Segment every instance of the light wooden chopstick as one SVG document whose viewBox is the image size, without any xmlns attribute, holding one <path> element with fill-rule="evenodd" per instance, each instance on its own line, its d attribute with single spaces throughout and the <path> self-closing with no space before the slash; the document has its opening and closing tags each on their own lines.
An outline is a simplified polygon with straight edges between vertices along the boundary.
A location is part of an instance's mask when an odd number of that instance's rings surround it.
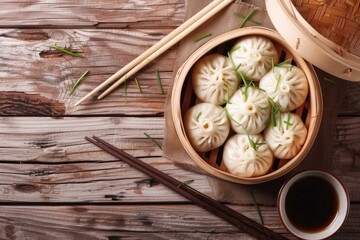
<svg viewBox="0 0 360 240">
<path fill-rule="evenodd" d="M 83 102 L 91 97 L 99 91 L 104 88 L 111 83 L 120 78 L 118 82 L 112 86 L 105 92 L 98 97 L 98 100 L 102 98 L 122 83 L 128 78 L 134 74 L 178 42 L 187 35 L 221 10 L 234 1 L 235 0 L 215 0 L 208 5 L 165 37 L 146 51 L 117 72 L 85 96 L 74 105 L 77 106 Z"/>
</svg>

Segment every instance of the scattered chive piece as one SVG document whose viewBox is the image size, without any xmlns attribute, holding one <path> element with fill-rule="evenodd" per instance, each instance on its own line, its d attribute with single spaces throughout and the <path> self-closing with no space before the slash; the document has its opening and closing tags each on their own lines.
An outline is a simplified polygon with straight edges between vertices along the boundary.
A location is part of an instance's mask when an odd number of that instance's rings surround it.
<svg viewBox="0 0 360 240">
<path fill-rule="evenodd" d="M 250 195 L 255 207 L 256 207 L 256 210 L 259 216 L 261 224 L 264 225 L 264 222 L 262 214 L 260 209 L 258 205 L 254 195 L 252 191 L 250 189 L 249 191 Z"/>
<path fill-rule="evenodd" d="M 270 102 L 272 106 L 271 107 L 271 114 L 269 119 L 266 123 L 266 126 L 269 122 L 270 121 L 272 126 L 273 127 L 277 126 L 276 119 L 276 114 L 281 114 L 280 110 L 281 108 L 281 106 L 276 103 L 272 98 L 268 97 L 268 99 Z"/>
<path fill-rule="evenodd" d="M 77 81 L 73 86 L 70 91 L 68 95 L 71 95 L 80 83 L 85 77 L 89 72 L 89 70 L 86 70 Z"/>
<path fill-rule="evenodd" d="M 178 188 L 182 188 L 182 187 L 191 183 L 195 181 L 192 179 L 189 180 L 187 180 L 183 182 L 178 185 Z"/>
<path fill-rule="evenodd" d="M 251 139 L 249 134 L 247 134 L 248 139 L 251 147 L 256 151 L 258 151 L 258 146 L 260 146 L 266 144 L 265 142 L 260 143 L 256 143 Z"/>
<path fill-rule="evenodd" d="M 224 110 L 228 118 L 232 121 L 236 123 L 240 126 L 245 129 L 241 124 L 234 119 L 233 118 L 229 113 L 226 107 L 225 106 Z"/>
<path fill-rule="evenodd" d="M 196 118 L 196 121 L 199 122 L 199 119 L 202 114 L 202 112 L 199 112 L 199 113 Z"/>
<path fill-rule="evenodd" d="M 288 130 L 289 126 L 290 126 L 294 125 L 290 122 L 290 111 L 288 111 L 287 120 L 283 122 L 286 124 L 286 130 Z"/>
<path fill-rule="evenodd" d="M 127 103 L 128 102 L 127 97 L 127 75 L 125 76 L 124 87 L 124 91 L 125 103 Z"/>
<path fill-rule="evenodd" d="M 325 77 L 322 79 L 334 85 L 338 85 L 338 82 L 332 79 Z"/>
<path fill-rule="evenodd" d="M 161 94 L 164 94 L 163 86 L 162 85 L 161 80 L 158 69 L 155 70 L 155 76 L 156 74 L 157 81 Z"/>
<path fill-rule="evenodd" d="M 135 82 L 140 93 L 142 93 L 142 90 L 137 78 L 135 78 Z"/>
<path fill-rule="evenodd" d="M 277 92 L 281 79 L 281 75 L 279 73 L 278 77 L 277 82 L 275 89 L 274 93 L 275 92 Z"/>
<path fill-rule="evenodd" d="M 247 132 L 247 136 L 249 141 L 250 146 L 256 151 L 258 151 L 258 147 L 256 147 L 264 144 L 266 143 L 256 143 L 251 139 L 249 134 L 245 127 L 234 119 L 229 113 L 226 107 L 225 106 L 224 110 L 226 114 L 227 117 L 232 121 L 236 123 L 240 126 Z"/>
<path fill-rule="evenodd" d="M 274 61 L 274 57 L 272 55 L 272 70 L 274 74 L 274 68 L 275 66 Z"/>
<path fill-rule="evenodd" d="M 198 37 L 193 40 L 195 42 L 197 42 L 206 38 L 212 36 L 212 33 L 207 33 L 203 35 Z"/>
<path fill-rule="evenodd" d="M 294 59 L 288 59 L 284 61 L 274 65 L 277 67 L 279 67 L 283 66 L 283 65 L 288 63 L 292 61 Z"/>
<path fill-rule="evenodd" d="M 248 14 L 243 20 L 239 27 L 240 28 L 242 28 L 249 19 L 255 14 L 256 10 L 257 9 L 252 9 Z"/>
<path fill-rule="evenodd" d="M 228 98 L 224 99 L 225 103 L 229 104 L 233 104 L 230 102 L 230 97 L 229 86 L 227 86 L 227 97 Z"/>
<path fill-rule="evenodd" d="M 67 50 L 64 48 L 60 47 L 56 45 L 54 45 L 51 47 L 61 52 L 69 55 L 75 57 L 84 58 L 84 56 L 76 53 L 70 52 L 72 51 Z"/>
<path fill-rule="evenodd" d="M 236 68 L 235 71 L 239 71 L 238 70 L 241 66 L 241 62 Z"/>
<path fill-rule="evenodd" d="M 153 142 L 155 146 L 157 146 L 161 151 L 162 149 L 162 148 L 160 144 L 153 138 L 152 138 L 148 133 L 144 132 L 144 135 Z"/>
<path fill-rule="evenodd" d="M 244 19 L 246 16 L 244 16 L 239 13 L 232 13 L 236 16 Z M 261 25 L 261 23 L 255 20 L 249 19 L 247 20 L 251 22 L 252 22 L 258 25 Z"/>
<path fill-rule="evenodd" d="M 291 70 L 296 66 L 292 65 L 288 68 L 289 71 L 293 71 Z"/>
</svg>

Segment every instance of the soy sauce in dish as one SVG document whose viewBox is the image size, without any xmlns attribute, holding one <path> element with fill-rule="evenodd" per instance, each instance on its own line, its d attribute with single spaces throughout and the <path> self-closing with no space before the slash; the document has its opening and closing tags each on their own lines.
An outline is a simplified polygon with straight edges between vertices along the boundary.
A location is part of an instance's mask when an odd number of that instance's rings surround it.
<svg viewBox="0 0 360 240">
<path fill-rule="evenodd" d="M 323 178 L 315 176 L 309 176 L 298 180 L 290 187 L 285 200 L 285 208 L 288 218 L 292 224 L 301 231 L 312 233 L 321 231 L 331 224 L 337 213 L 339 205 L 339 200 L 334 187 Z"/>
</svg>

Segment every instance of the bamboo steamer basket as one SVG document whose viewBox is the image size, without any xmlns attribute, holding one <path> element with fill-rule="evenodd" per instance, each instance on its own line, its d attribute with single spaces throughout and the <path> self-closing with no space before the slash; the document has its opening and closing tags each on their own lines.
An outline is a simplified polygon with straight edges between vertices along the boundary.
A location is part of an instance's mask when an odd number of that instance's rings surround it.
<svg viewBox="0 0 360 240">
<path fill-rule="evenodd" d="M 202 46 L 189 57 L 180 68 L 176 75 L 171 98 L 171 105 L 172 117 L 176 132 L 182 145 L 190 157 L 204 170 L 212 175 L 228 181 L 245 184 L 255 184 L 269 181 L 277 178 L 285 174 L 297 166 L 305 157 L 313 145 L 319 129 L 322 116 L 323 107 L 322 102 L 322 95 L 318 79 L 312 66 L 304 61 L 282 38 L 278 33 L 270 29 L 259 27 L 248 27 L 250 28 L 239 29 L 223 34 L 209 41 Z M 303 120 L 308 130 L 308 134 L 305 142 L 301 150 L 294 158 L 289 160 L 275 159 L 274 164 L 269 172 L 263 176 L 247 178 L 236 176 L 230 173 L 226 168 L 222 160 L 223 146 L 207 153 L 199 153 L 194 150 L 189 141 L 186 134 L 183 122 L 183 117 L 188 109 L 201 101 L 197 99 L 192 89 L 191 78 L 190 80 L 192 67 L 199 59 L 207 54 L 216 53 L 226 54 L 230 49 L 234 41 L 239 38 L 251 35 L 258 35 L 266 37 L 272 40 L 278 51 L 281 60 L 293 58 L 296 65 L 304 71 L 309 83 L 309 94 L 305 103 L 295 111 Z"/>
<path fill-rule="evenodd" d="M 282 36 L 290 45 L 295 51 L 308 61 L 326 72 L 343 79 L 353 81 L 360 81 L 360 0 L 266 0 L 266 5 L 271 21 Z"/>
</svg>

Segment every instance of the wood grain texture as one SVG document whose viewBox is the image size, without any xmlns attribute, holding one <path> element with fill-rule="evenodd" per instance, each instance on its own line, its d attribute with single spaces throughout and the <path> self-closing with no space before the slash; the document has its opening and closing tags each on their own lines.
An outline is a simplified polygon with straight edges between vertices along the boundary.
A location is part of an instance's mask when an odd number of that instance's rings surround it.
<svg viewBox="0 0 360 240">
<path fill-rule="evenodd" d="M 0 27 L 23 28 L 34 28 L 47 26 L 54 28 L 58 27 L 79 28 L 151 28 L 173 28 L 181 23 L 183 20 L 185 8 L 185 1 L 173 0 L 156 0 L 152 1 L 132 0 L 128 1 L 122 0 L 72 0 L 68 1 L 62 0 L 39 0 L 23 1 L 19 0 L 11 1 L 6 0 L 0 2 L 0 15 L 3 19 L 0 23 Z"/>
<path fill-rule="evenodd" d="M 94 160 L 114 160 L 115 158 L 110 156 L 85 140 L 85 136 L 97 135 L 115 144 L 119 147 L 138 157 L 151 156 L 160 156 L 161 152 L 143 133 L 147 132 L 161 144 L 164 133 L 164 119 L 161 117 L 144 117 L 140 118 L 134 117 L 68 117 L 62 118 L 40 117 L 0 117 L 0 161 L 42 162 L 47 163 L 70 162 Z"/>
<path fill-rule="evenodd" d="M 56 164 L 12 164 L 0 163 L 0 202 L 19 202 L 28 203 L 32 202 L 45 203 L 87 203 L 91 202 L 98 203 L 103 203 L 110 202 L 115 203 L 150 202 L 167 204 L 173 202 L 188 202 L 184 198 L 158 183 L 142 173 L 131 167 L 122 161 L 111 161 L 91 160 L 86 162 L 67 164 L 62 163 Z M 187 171 L 174 166 L 172 163 L 162 158 L 154 158 L 141 158 L 141 160 L 168 174 L 182 182 L 191 179 L 195 181 L 190 185 L 208 195 L 212 197 L 212 193 L 206 178 L 202 175 Z"/>
<path fill-rule="evenodd" d="M 22 96 L 27 105 L 25 109 L 19 108 L 15 97 L 13 103 L 7 98 L 8 106 L 5 114 L 20 115 L 26 115 L 32 107 L 37 108 L 39 107 L 30 100 L 32 95 L 39 95 L 52 101 L 56 101 L 65 106 L 65 115 L 116 114 L 141 115 L 149 115 L 162 114 L 166 95 L 160 93 L 155 76 L 155 68 L 159 69 L 165 92 L 167 92 L 169 84 L 172 80 L 173 65 L 176 59 L 177 48 L 170 50 L 136 75 L 139 80 L 143 93 L 141 94 L 132 78 L 128 79 L 127 98 L 127 104 L 124 95 L 124 88 L 121 87 L 104 100 L 95 102 L 91 101 L 75 109 L 73 104 L 119 69 L 167 34 L 169 30 L 94 30 L 88 29 L 84 30 L 40 29 L 0 29 L 0 46 L 3 50 L 0 54 L 2 65 L 0 72 L 0 95 L 10 92 Z M 87 58 L 75 58 L 61 53 L 51 47 L 56 44 L 74 52 L 83 54 Z M 90 69 L 90 74 L 85 78 L 72 95 L 68 95 L 70 89 L 86 69 Z M 58 115 L 50 111 L 48 115 Z M 37 115 L 34 111 L 33 115 Z"/>
<path fill-rule="evenodd" d="M 204 210 L 195 206 L 177 204 L 175 205 L 154 205 L 98 206 L 85 205 L 63 206 L 1 206 L 0 210 L 2 214 L 0 218 L 0 239 L 17 239 L 25 236 L 31 239 L 107 239 L 111 240 L 118 239 L 167 239 L 254 239 L 241 232 L 221 219 L 209 214 Z M 341 231 L 331 238 L 339 240 L 345 239 L 350 240 L 360 238 L 359 225 L 360 207 L 355 205 Z M 263 209 L 265 225 L 277 232 L 290 236 L 280 224 L 276 210 L 270 207 L 260 207 Z M 229 206 L 258 222 L 258 216 L 253 206 Z"/>
</svg>

